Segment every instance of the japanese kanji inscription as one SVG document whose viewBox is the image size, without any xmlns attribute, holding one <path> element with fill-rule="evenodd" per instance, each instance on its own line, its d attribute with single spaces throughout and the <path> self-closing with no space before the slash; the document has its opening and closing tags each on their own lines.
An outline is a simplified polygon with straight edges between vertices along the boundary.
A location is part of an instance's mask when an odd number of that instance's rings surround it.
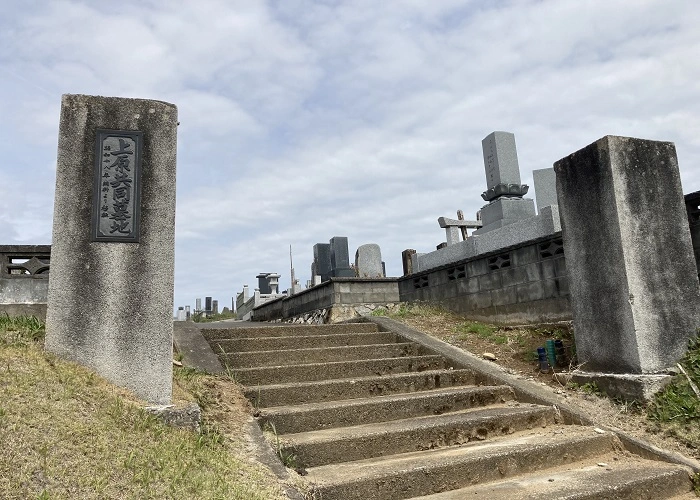
<svg viewBox="0 0 700 500">
<path fill-rule="evenodd" d="M 95 180 L 93 191 L 92 241 L 105 242 L 139 242 L 141 158 L 143 143 L 143 133 L 138 131 L 125 131 L 96 129 Z"/>
</svg>

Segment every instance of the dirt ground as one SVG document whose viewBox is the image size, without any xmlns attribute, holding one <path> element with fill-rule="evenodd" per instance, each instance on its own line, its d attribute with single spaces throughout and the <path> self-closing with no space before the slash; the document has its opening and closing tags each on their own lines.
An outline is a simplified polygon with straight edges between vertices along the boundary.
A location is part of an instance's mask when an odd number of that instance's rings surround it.
<svg viewBox="0 0 700 500">
<path fill-rule="evenodd" d="M 407 325 L 478 356 L 490 353 L 496 357 L 495 362 L 515 376 L 532 381 L 548 388 L 555 394 L 565 398 L 567 404 L 578 408 L 586 414 L 591 416 L 601 425 L 619 429 L 652 445 L 696 459 L 700 459 L 700 450 L 692 448 L 670 436 L 666 436 L 655 430 L 654 424 L 647 419 L 643 407 L 638 405 L 615 402 L 608 398 L 580 388 L 573 388 L 566 385 L 566 373 L 575 366 L 571 365 L 566 369 L 556 368 L 557 374 L 540 373 L 535 353 L 537 348 L 544 345 L 546 339 L 563 339 L 568 353 L 572 355 L 572 327 L 569 322 L 531 327 L 505 327 L 489 329 L 477 326 L 470 327 L 464 318 L 454 315 L 444 314 L 395 318 Z"/>
</svg>

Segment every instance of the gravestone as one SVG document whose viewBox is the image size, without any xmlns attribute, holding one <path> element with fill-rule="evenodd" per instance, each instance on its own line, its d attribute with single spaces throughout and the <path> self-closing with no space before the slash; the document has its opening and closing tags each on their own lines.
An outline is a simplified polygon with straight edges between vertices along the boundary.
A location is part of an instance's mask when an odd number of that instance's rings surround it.
<svg viewBox="0 0 700 500">
<path fill-rule="evenodd" d="M 591 377 L 607 394 L 631 398 L 646 399 L 668 379 L 664 375 L 685 353 L 689 340 L 695 337 L 700 323 L 700 288 L 696 272 L 674 143 L 613 136 L 607 136 L 555 163 L 557 186 L 576 340 L 577 355 L 583 371 L 578 374 L 580 381 Z"/>
<path fill-rule="evenodd" d="M 172 396 L 172 353 L 177 109 L 174 105 L 159 101 L 76 95 L 63 95 L 59 131 L 49 288 L 46 327 L 46 349 L 60 356 L 90 367 L 107 379 L 134 392 L 137 396 L 155 404 L 169 404 Z"/>
<path fill-rule="evenodd" d="M 348 238 L 336 236 L 330 239 L 330 250 L 331 272 L 331 277 L 354 277 L 355 273 L 353 269 L 350 269 L 348 243 Z"/>
<path fill-rule="evenodd" d="M 212 313 L 213 307 L 212 301 L 212 297 L 205 297 L 205 314 L 208 315 Z"/>
<path fill-rule="evenodd" d="M 218 306 L 218 300 L 212 300 L 212 313 L 215 315 L 219 313 Z"/>
<path fill-rule="evenodd" d="M 196 298 L 196 301 L 195 312 L 200 312 L 202 311 L 202 307 L 201 298 Z"/>
<path fill-rule="evenodd" d="M 191 318 L 191 306 L 187 305 L 188 306 L 185 306 L 186 317 L 186 321 L 189 321 Z"/>
<path fill-rule="evenodd" d="M 313 271 L 313 275 L 320 275 L 322 282 L 329 281 L 331 274 L 331 257 L 330 244 L 324 243 L 316 243 L 313 248 L 314 258 Z"/>
<path fill-rule="evenodd" d="M 535 191 L 537 210 L 539 214 L 544 207 L 558 204 L 556 189 L 556 174 L 553 168 L 549 168 L 545 169 L 541 169 L 533 170 L 533 179 Z"/>
<path fill-rule="evenodd" d="M 384 276 L 382 265 L 381 251 L 379 245 L 375 244 L 366 244 L 358 247 L 355 257 L 355 268 L 357 272 L 357 276 L 361 278 L 379 278 Z"/>
<path fill-rule="evenodd" d="M 416 254 L 416 249 L 407 249 L 402 252 L 402 259 L 403 275 L 405 276 L 413 273 L 413 261 L 412 256 Z"/>
<path fill-rule="evenodd" d="M 515 222 L 535 216 L 535 208 L 533 200 L 521 198 L 528 192 L 528 186 L 521 183 L 514 133 L 495 131 L 482 140 L 482 146 L 487 184 L 487 190 L 482 194 L 482 198 L 490 203 L 481 209 L 481 217 L 482 227 L 474 231 L 473 235 L 482 234 Z"/>
</svg>

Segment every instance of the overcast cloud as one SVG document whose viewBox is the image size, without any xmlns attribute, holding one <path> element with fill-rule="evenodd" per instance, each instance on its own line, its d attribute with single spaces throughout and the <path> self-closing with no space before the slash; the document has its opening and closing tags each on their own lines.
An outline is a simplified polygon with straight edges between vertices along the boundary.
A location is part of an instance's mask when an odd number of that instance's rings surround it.
<svg viewBox="0 0 700 500">
<path fill-rule="evenodd" d="M 296 274 L 304 284 L 309 277 L 313 245 L 337 235 L 349 237 L 351 257 L 359 244 L 379 243 L 389 275 L 401 275 L 401 250 L 430 251 L 445 238 L 436 218 L 455 217 L 459 208 L 470 218 L 483 204 L 479 194 L 486 188 L 480 140 L 496 129 L 515 133 L 523 182 L 532 185 L 532 170 L 542 168 L 608 134 L 674 141 L 677 149 L 685 193 L 700 190 L 700 29 L 700 3 L 683 0 L 551 0 L 529 1 L 409 0 L 380 2 L 373 0 L 200 0 L 94 1 L 4 0 L 0 24 L 0 244 L 50 244 L 60 99 L 63 93 L 149 98 L 172 102 L 179 107 L 175 305 L 194 305 L 195 298 L 211 295 L 223 306 L 260 272 L 281 272 L 281 289 L 289 287 L 289 245 L 293 246 Z"/>
</svg>

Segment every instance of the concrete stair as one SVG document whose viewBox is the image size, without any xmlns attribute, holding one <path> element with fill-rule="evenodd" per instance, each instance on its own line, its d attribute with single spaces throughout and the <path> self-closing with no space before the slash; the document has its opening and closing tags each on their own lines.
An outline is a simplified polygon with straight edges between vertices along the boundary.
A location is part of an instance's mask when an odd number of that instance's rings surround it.
<svg viewBox="0 0 700 500">
<path fill-rule="evenodd" d="M 566 425 L 555 407 L 518 400 L 512 386 L 489 382 L 493 380 L 476 368 L 458 366 L 426 346 L 394 332 L 380 331 L 374 322 L 317 326 L 283 326 L 222 328 L 210 325 L 200 331 L 229 373 L 244 385 L 245 396 L 253 403 L 259 423 L 278 455 L 309 480 L 309 497 L 324 500 L 460 499 L 464 498 L 515 499 L 691 498 L 692 485 L 687 467 L 658 460 L 644 459 L 628 451 L 614 434 L 579 425 Z"/>
</svg>

